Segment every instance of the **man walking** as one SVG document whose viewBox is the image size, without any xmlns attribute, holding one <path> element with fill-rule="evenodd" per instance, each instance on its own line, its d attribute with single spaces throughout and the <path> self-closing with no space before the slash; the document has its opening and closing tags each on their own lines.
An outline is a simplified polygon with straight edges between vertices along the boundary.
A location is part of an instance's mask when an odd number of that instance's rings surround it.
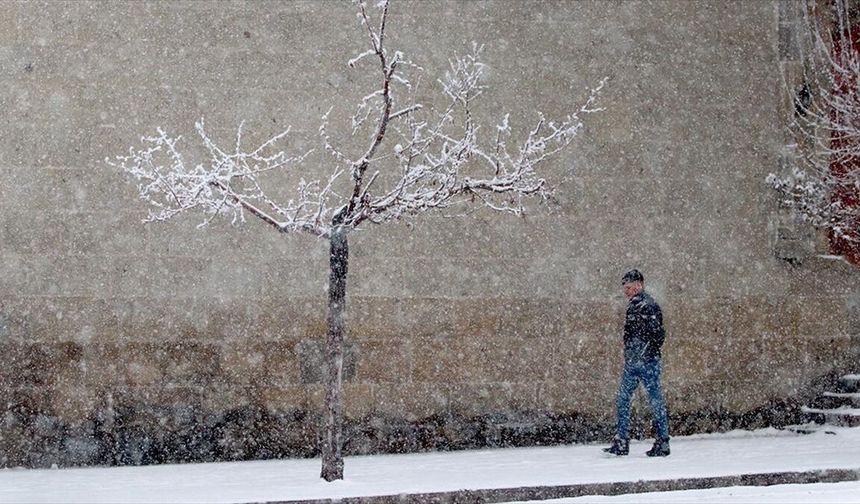
<svg viewBox="0 0 860 504">
<path fill-rule="evenodd" d="M 658 456 L 662 457 L 670 455 L 667 412 L 661 389 L 661 349 L 665 335 L 660 307 L 656 302 L 644 289 L 644 277 L 637 269 L 626 272 L 622 279 L 623 292 L 628 301 L 623 337 L 624 343 L 624 368 L 619 387 L 617 398 L 617 432 L 611 446 L 603 451 L 616 455 L 627 455 L 629 451 L 629 423 L 632 396 L 641 381 L 647 391 L 656 426 L 656 439 L 653 447 L 645 454 L 652 457 Z"/>
</svg>

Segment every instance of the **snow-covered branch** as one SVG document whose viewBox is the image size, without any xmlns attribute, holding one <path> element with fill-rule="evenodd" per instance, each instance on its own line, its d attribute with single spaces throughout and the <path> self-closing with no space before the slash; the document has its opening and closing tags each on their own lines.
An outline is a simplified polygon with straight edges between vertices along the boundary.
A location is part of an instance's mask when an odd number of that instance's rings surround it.
<svg viewBox="0 0 860 504">
<path fill-rule="evenodd" d="M 465 54 L 451 57 L 448 68 L 438 80 L 441 109 L 416 101 L 418 85 L 426 71 L 399 51 L 389 49 L 386 35 L 389 1 L 381 0 L 370 9 L 364 1 L 355 2 L 366 45 L 348 63 L 349 68 L 371 71 L 375 82 L 353 110 L 351 121 L 352 137 L 367 139 L 355 152 L 355 141 L 335 138 L 332 111 L 347 109 L 346 104 L 335 104 L 323 115 L 318 135 L 325 152 L 331 155 L 323 161 L 334 165 L 324 180 L 301 180 L 287 203 L 274 200 L 266 190 L 265 174 L 275 170 L 297 170 L 311 152 L 289 157 L 280 147 L 288 138 L 289 129 L 250 150 L 243 147 L 241 125 L 237 133 L 235 148 L 222 149 L 205 131 L 202 120 L 197 126 L 198 136 L 209 155 L 207 161 L 191 165 L 180 152 L 180 141 L 158 128 L 157 135 L 143 138 L 143 147 L 132 147 L 127 155 L 108 161 L 137 182 L 141 198 L 151 205 L 149 221 L 164 221 L 189 210 L 202 210 L 204 226 L 217 216 L 227 216 L 236 224 L 250 214 L 282 232 L 303 231 L 329 238 L 336 228 L 355 229 L 365 222 L 382 223 L 428 210 L 483 206 L 499 211 L 523 216 L 528 199 L 547 200 L 552 190 L 537 168 L 567 146 L 583 127 L 583 116 L 602 110 L 595 103 L 607 79 L 589 91 L 583 103 L 553 121 L 539 113 L 531 127 L 512 128 L 509 114 L 502 113 L 498 125 L 479 125 L 475 112 L 488 87 L 482 55 L 483 46 L 473 42 Z"/>
<path fill-rule="evenodd" d="M 606 82 L 605 78 L 594 88 L 581 106 L 559 122 L 549 121 L 540 115 L 535 125 L 518 144 L 513 155 L 508 150 L 512 134 L 508 114 L 492 131 L 492 138 L 484 139 L 480 133 L 482 129 L 472 118 L 472 108 L 486 87 L 482 77 L 485 66 L 480 60 L 481 45 L 473 44 L 470 54 L 451 60 L 449 70 L 439 82 L 451 105 L 432 119 L 411 117 L 407 128 L 397 128 L 404 143 L 399 143 L 393 147 L 394 159 L 398 162 L 402 177 L 390 190 L 365 199 L 361 208 L 351 214 L 351 222 L 356 226 L 365 220 L 380 223 L 415 214 L 421 211 L 479 204 L 498 211 L 521 215 L 525 212 L 525 201 L 528 196 L 544 200 L 550 196 L 551 190 L 545 180 L 537 173 L 536 168 L 570 143 L 583 126 L 582 116 L 603 110 L 596 106 L 596 101 Z M 461 117 L 463 121 L 455 121 L 455 117 Z"/>
<path fill-rule="evenodd" d="M 834 0 L 831 10 L 820 10 L 816 2 L 804 1 L 801 6 L 803 18 L 800 42 L 804 65 L 803 82 L 797 87 L 789 90 L 794 108 L 794 116 L 790 126 L 793 142 L 788 148 L 793 162 L 788 173 L 771 174 L 766 181 L 781 195 L 781 201 L 814 226 L 828 230 L 841 239 L 853 242 L 860 241 L 860 136 L 860 48 L 857 39 L 860 29 L 852 23 L 846 0 Z"/>
<path fill-rule="evenodd" d="M 354 132 L 358 130 L 368 116 L 368 103 L 375 103 L 380 111 L 370 148 L 352 164 L 355 186 L 345 222 L 352 228 L 364 222 L 381 223 L 412 215 L 425 210 L 481 205 L 500 211 L 522 216 L 528 196 L 546 200 L 552 189 L 536 171 L 537 167 L 569 144 L 583 126 L 582 116 L 602 110 L 595 103 L 607 80 L 605 79 L 592 89 L 583 104 L 559 121 L 550 121 L 540 114 L 535 124 L 516 145 L 514 153 L 509 152 L 509 145 L 514 144 L 508 115 L 494 128 L 485 128 L 474 121 L 473 109 L 487 88 L 484 76 L 486 66 L 481 59 L 483 46 L 473 42 L 468 53 L 449 59 L 449 68 L 438 82 L 449 103 L 443 111 L 432 111 L 415 102 L 400 103 L 400 94 L 394 92 L 392 84 L 397 83 L 411 91 L 412 85 L 407 75 L 386 63 L 386 50 L 380 41 L 383 30 L 368 29 L 371 35 L 372 49 L 351 60 L 350 64 L 374 54 L 381 59 L 383 86 L 363 99 L 353 120 Z M 396 165 L 400 170 L 382 169 L 376 171 L 400 173 L 400 178 L 388 190 L 374 191 L 362 184 L 362 175 L 369 165 Z M 403 124 L 393 125 L 400 137 L 387 156 L 373 157 L 381 144 L 389 123 L 408 114 Z M 367 11 L 362 8 L 361 17 L 365 27 L 373 26 Z M 397 52 L 393 61 L 405 61 L 402 54 Z M 485 139 L 481 132 L 486 129 L 493 135 Z M 409 64 L 411 70 L 424 71 L 421 67 Z M 401 110 L 392 114 L 392 108 Z"/>
<path fill-rule="evenodd" d="M 290 133 L 288 129 L 248 151 L 242 148 L 242 126 L 238 129 L 235 147 L 231 150 L 224 150 L 209 136 L 202 120 L 196 124 L 197 133 L 209 156 L 208 161 L 194 165 L 187 163 L 179 149 L 181 137 L 171 137 L 162 128 L 157 128 L 157 135 L 142 138 L 143 147 L 131 147 L 128 154 L 106 162 L 123 171 L 137 183 L 140 197 L 152 205 L 147 222 L 164 221 L 189 210 L 201 210 L 206 217 L 199 226 L 205 226 L 218 215 L 228 216 L 233 223 L 244 222 L 247 212 L 283 232 L 304 231 L 320 236 L 326 236 L 331 228 L 327 219 L 333 211 L 329 206 L 329 199 L 332 195 L 332 184 L 341 172 L 334 172 L 327 184 L 301 181 L 297 189 L 297 197 L 283 206 L 271 199 L 261 187 L 260 177 L 271 171 L 287 169 L 300 165 L 311 152 L 292 157 L 275 147 Z"/>
</svg>

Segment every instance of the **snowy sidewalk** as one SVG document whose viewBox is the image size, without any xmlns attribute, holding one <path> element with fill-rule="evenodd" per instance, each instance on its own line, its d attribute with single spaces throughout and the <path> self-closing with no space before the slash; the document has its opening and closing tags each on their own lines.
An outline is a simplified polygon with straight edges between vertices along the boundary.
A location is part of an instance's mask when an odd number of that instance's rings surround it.
<svg viewBox="0 0 860 504">
<path fill-rule="evenodd" d="M 225 503 L 281 501 L 443 492 L 447 491 L 566 485 L 729 476 L 734 475 L 842 469 L 860 469 L 860 428 L 828 428 L 834 435 L 822 431 L 807 435 L 772 429 L 673 438 L 671 457 L 653 460 L 643 455 L 651 444 L 646 442 L 631 443 L 631 456 L 618 458 L 603 455 L 600 445 L 582 445 L 356 457 L 346 458 L 345 481 L 328 484 L 318 478 L 320 464 L 318 459 L 80 469 L 38 470 L 13 469 L 0 471 L 0 502 L 19 503 L 83 503 L 202 502 Z"/>
</svg>

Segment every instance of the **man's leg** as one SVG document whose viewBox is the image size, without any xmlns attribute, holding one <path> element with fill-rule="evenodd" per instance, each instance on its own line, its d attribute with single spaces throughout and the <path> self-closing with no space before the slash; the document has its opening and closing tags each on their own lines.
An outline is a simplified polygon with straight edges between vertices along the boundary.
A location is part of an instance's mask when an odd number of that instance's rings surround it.
<svg viewBox="0 0 860 504">
<path fill-rule="evenodd" d="M 638 384 L 638 379 L 635 371 L 632 367 L 625 364 L 619 386 L 617 398 L 617 429 L 615 438 L 609 448 L 604 448 L 603 451 L 614 455 L 627 455 L 629 452 L 629 428 L 630 406 L 631 398 L 634 391 Z"/>
<path fill-rule="evenodd" d="M 643 375 L 643 383 L 648 394 L 650 404 L 654 417 L 658 437 L 664 439 L 669 438 L 667 412 L 661 385 L 661 374 L 662 366 L 660 358 L 656 358 L 646 363 Z"/>
<path fill-rule="evenodd" d="M 656 358 L 646 363 L 644 368 L 643 379 L 643 383 L 648 394 L 650 404 L 654 418 L 656 429 L 656 439 L 654 447 L 648 453 L 649 456 L 665 456 L 669 455 L 669 444 L 668 421 L 666 407 L 662 392 L 661 379 L 662 364 L 660 359 Z"/>
<path fill-rule="evenodd" d="M 627 441 L 629 438 L 629 429 L 631 402 L 633 394 L 638 384 L 639 379 L 633 367 L 629 364 L 625 364 L 619 386 L 617 398 L 617 425 L 616 438 Z"/>
</svg>

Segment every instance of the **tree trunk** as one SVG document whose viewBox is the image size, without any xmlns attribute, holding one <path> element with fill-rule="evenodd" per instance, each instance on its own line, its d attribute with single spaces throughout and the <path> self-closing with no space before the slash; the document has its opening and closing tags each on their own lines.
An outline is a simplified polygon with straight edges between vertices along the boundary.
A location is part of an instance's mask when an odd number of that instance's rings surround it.
<svg viewBox="0 0 860 504">
<path fill-rule="evenodd" d="M 345 327 L 344 318 L 346 295 L 346 282 L 348 262 L 348 245 L 346 231 L 336 226 L 330 238 L 330 277 L 327 322 L 328 329 L 325 356 L 327 368 L 326 372 L 325 419 L 322 447 L 322 464 L 321 477 L 327 481 L 343 479 L 342 434 L 342 389 L 343 343 Z"/>
</svg>

